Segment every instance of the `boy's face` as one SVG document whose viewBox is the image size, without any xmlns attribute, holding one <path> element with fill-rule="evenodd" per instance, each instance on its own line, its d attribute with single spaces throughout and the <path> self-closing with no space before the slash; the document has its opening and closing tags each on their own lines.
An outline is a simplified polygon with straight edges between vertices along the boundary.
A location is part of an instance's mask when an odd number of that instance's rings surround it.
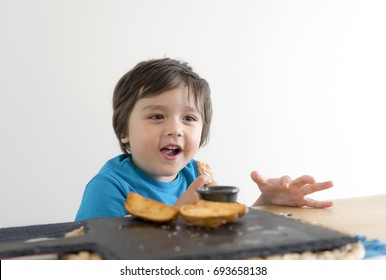
<svg viewBox="0 0 386 280">
<path fill-rule="evenodd" d="M 201 115 L 197 109 L 192 96 L 189 100 L 188 89 L 185 85 L 176 88 L 151 97 L 139 99 L 135 105 L 128 121 L 128 135 L 120 140 L 124 143 L 129 143 L 131 151 L 133 162 L 146 173 L 152 177 L 160 181 L 171 181 L 175 179 L 179 171 L 191 160 L 198 150 L 200 144 L 203 122 Z"/>
</svg>

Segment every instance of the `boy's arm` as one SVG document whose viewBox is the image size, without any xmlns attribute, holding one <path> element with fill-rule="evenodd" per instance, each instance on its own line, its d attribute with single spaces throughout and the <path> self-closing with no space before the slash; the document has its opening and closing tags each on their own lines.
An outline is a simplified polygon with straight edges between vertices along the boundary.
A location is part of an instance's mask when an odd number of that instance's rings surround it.
<svg viewBox="0 0 386 280">
<path fill-rule="evenodd" d="M 127 214 L 124 205 L 127 194 L 128 191 L 123 189 L 123 188 L 117 180 L 106 174 L 98 174 L 86 186 L 79 209 L 76 216 L 75 221 L 86 220 L 86 219 L 95 218 L 122 217 Z"/>
</svg>

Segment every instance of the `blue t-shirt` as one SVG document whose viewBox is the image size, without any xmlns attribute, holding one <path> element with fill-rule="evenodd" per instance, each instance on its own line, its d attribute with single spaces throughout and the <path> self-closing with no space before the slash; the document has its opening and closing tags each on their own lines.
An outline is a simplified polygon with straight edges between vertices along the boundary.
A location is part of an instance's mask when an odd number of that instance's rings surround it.
<svg viewBox="0 0 386 280">
<path fill-rule="evenodd" d="M 196 161 L 192 160 L 179 172 L 177 178 L 171 182 L 162 182 L 155 179 L 145 173 L 134 164 L 131 157 L 122 154 L 108 161 L 99 172 L 87 185 L 84 192 L 80 207 L 77 213 L 75 221 L 92 218 L 121 217 L 127 215 L 124 204 L 129 193 L 134 192 L 139 194 L 147 198 L 153 199 L 172 206 L 176 201 L 186 190 L 189 186 L 198 176 L 198 171 Z"/>
</svg>

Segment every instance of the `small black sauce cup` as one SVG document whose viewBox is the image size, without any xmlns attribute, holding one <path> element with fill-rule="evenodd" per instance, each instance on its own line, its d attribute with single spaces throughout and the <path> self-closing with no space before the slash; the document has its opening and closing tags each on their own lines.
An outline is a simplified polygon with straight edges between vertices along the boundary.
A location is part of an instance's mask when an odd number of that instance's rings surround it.
<svg viewBox="0 0 386 280">
<path fill-rule="evenodd" d="M 240 189 L 234 186 L 204 186 L 198 189 L 197 190 L 197 191 L 200 197 L 200 199 L 211 201 L 224 202 L 237 202 L 237 197 L 239 190 Z"/>
</svg>

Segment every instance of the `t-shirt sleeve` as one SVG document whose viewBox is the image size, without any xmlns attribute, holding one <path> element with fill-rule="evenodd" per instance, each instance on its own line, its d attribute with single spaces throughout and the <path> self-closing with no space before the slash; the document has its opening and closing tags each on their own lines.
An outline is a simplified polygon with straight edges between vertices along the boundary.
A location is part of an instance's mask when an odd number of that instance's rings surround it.
<svg viewBox="0 0 386 280">
<path fill-rule="evenodd" d="M 125 200 L 129 192 L 129 188 L 123 188 L 119 181 L 110 175 L 108 174 L 97 174 L 86 186 L 79 209 L 76 216 L 75 221 L 86 220 L 86 219 L 95 218 L 120 217 L 125 216 L 127 213 L 124 207 Z"/>
</svg>

